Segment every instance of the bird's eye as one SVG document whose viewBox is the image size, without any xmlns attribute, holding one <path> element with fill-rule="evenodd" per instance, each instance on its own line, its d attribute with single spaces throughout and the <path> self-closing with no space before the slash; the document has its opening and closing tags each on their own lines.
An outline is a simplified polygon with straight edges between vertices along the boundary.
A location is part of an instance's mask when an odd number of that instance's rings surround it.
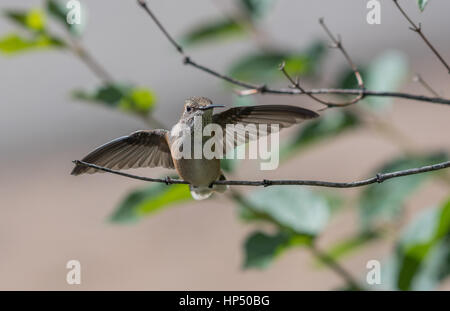
<svg viewBox="0 0 450 311">
<path fill-rule="evenodd" d="M 193 109 L 189 106 L 187 106 L 186 109 L 187 112 L 189 112 Z"/>
</svg>

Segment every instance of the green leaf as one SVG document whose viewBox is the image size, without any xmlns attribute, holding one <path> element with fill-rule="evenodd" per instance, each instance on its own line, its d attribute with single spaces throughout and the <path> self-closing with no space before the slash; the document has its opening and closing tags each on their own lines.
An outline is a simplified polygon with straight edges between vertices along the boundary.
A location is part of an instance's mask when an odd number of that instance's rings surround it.
<svg viewBox="0 0 450 311">
<path fill-rule="evenodd" d="M 100 87 L 99 89 L 92 93 L 88 93 L 84 91 L 78 90 L 74 92 L 75 98 L 82 100 L 87 100 L 98 101 L 114 107 L 118 104 L 125 94 L 129 93 L 131 87 L 119 85 L 110 84 L 106 85 Z"/>
<path fill-rule="evenodd" d="M 63 48 L 65 47 L 64 43 L 57 38 L 50 37 L 45 34 L 41 34 L 37 35 L 32 38 L 27 38 L 23 37 L 18 34 L 12 33 L 0 38 L 0 52 L 12 55 L 27 51 L 40 49 L 59 48 Z"/>
<path fill-rule="evenodd" d="M 357 80 L 353 71 L 347 68 L 341 72 L 337 79 L 338 82 L 336 86 L 338 88 L 351 89 L 359 88 Z M 368 75 L 367 70 L 368 70 L 367 66 L 358 66 L 358 69 L 362 77 L 364 78 Z"/>
<path fill-rule="evenodd" d="M 326 190 L 326 191 L 322 190 L 319 192 L 320 191 L 315 192 L 317 193 L 326 200 L 327 200 L 329 210 L 332 214 L 338 211 L 345 206 L 345 201 L 343 197 L 339 194 L 337 192 L 331 191 Z"/>
<path fill-rule="evenodd" d="M 398 90 L 407 77 L 409 70 L 408 62 L 406 57 L 403 53 L 396 51 L 389 51 L 384 53 L 377 58 L 369 65 L 366 78 L 366 88 L 375 91 L 384 91 L 391 92 Z M 367 101 L 371 107 L 378 109 L 383 108 L 390 104 L 391 99 L 379 97 L 368 97 Z"/>
<path fill-rule="evenodd" d="M 278 78 L 282 77 L 281 76 L 277 69 L 280 63 L 287 57 L 288 53 L 267 53 L 259 52 L 254 54 L 246 56 L 238 61 L 237 63 L 233 64 L 230 73 L 232 77 L 242 80 L 254 80 L 258 82 L 263 82 L 267 81 L 274 80 L 274 77 Z M 307 60 L 303 59 L 304 67 L 306 67 Z"/>
<path fill-rule="evenodd" d="M 265 269 L 280 255 L 291 246 L 309 243 L 309 241 L 303 237 L 296 236 L 282 231 L 272 235 L 270 235 L 260 231 L 256 231 L 248 236 L 245 242 L 244 248 L 245 254 L 244 269 L 254 268 L 255 269 Z"/>
<path fill-rule="evenodd" d="M 216 21 L 204 24 L 196 27 L 183 36 L 182 41 L 185 45 L 192 45 L 205 42 L 215 41 L 228 38 L 237 36 L 241 36 L 245 34 L 245 29 L 240 25 L 232 21 L 228 20 L 221 21 Z"/>
<path fill-rule="evenodd" d="M 333 110 L 321 116 L 322 117 L 309 122 L 302 127 L 288 144 L 283 146 L 281 150 L 281 157 L 284 158 L 290 155 L 297 150 L 311 144 L 327 139 L 333 138 L 351 129 L 353 129 L 361 125 L 362 123 L 358 116 L 350 110 Z"/>
<path fill-rule="evenodd" d="M 279 227 L 290 231 L 298 235 L 313 237 L 320 233 L 327 223 L 330 215 L 330 207 L 327 199 L 314 192 L 294 186 L 275 186 L 258 191 L 252 192 L 246 200 L 247 204 L 241 201 L 241 216 L 248 220 L 262 220 L 271 222 Z"/>
<path fill-rule="evenodd" d="M 398 51 L 387 51 L 380 55 L 367 66 L 359 66 L 359 70 L 363 78 L 367 90 L 393 92 L 398 90 L 406 79 L 409 71 L 409 68 L 407 58 L 404 54 Z M 381 110 L 389 107 L 393 99 L 386 97 L 379 97 L 374 96 L 370 97 L 366 97 L 364 101 L 370 107 L 376 110 Z M 339 79 L 338 88 L 359 88 L 353 71 L 346 69 Z"/>
<path fill-rule="evenodd" d="M 422 11 L 423 12 L 427 4 L 428 4 L 428 0 L 418 0 L 418 4 L 420 11 Z"/>
<path fill-rule="evenodd" d="M 156 98 L 155 94 L 149 90 L 141 87 L 137 87 L 132 89 L 129 93 L 124 96 L 119 103 L 120 108 L 126 111 L 130 111 L 138 114 L 142 114 L 146 115 L 152 108 L 155 104 Z"/>
<path fill-rule="evenodd" d="M 450 199 L 438 208 L 429 209 L 421 213 L 405 230 L 397 244 L 395 258 L 398 267 L 397 282 L 398 289 L 405 290 L 429 290 L 435 288 L 439 283 L 442 280 L 450 274 Z"/>
<path fill-rule="evenodd" d="M 27 11 L 9 10 L 5 11 L 5 16 L 9 19 L 27 30 L 27 36 L 20 35 L 15 33 L 11 33 L 1 38 L 0 39 L 0 52 L 11 55 L 32 50 L 46 48 L 61 48 L 65 47 L 65 43 L 62 40 L 47 33 L 45 29 L 46 25 L 46 17 L 43 11 L 37 9 L 34 9 Z"/>
<path fill-rule="evenodd" d="M 164 208 L 182 203 L 192 199 L 188 185 L 175 185 L 155 184 L 142 190 L 138 190 L 133 192 L 128 195 L 111 217 L 111 221 L 120 223 L 133 222 L 139 220 L 144 216 L 160 211 Z"/>
<path fill-rule="evenodd" d="M 239 0 L 242 5 L 250 17 L 256 18 L 260 18 L 266 15 L 268 11 L 272 8 L 275 2 L 274 0 Z"/>
<path fill-rule="evenodd" d="M 220 164 L 221 164 L 221 168 L 224 172 L 229 173 L 230 173 L 234 171 L 239 162 L 239 160 L 237 159 L 229 159 L 223 158 L 225 159 L 221 159 Z"/>
<path fill-rule="evenodd" d="M 153 92 L 145 88 L 119 84 L 108 84 L 102 86 L 93 92 L 89 93 L 81 90 L 77 90 L 73 94 L 74 97 L 80 100 L 97 102 L 105 105 L 109 107 L 144 116 L 150 112 L 156 103 L 156 97 Z"/>
<path fill-rule="evenodd" d="M 67 21 L 67 16 L 70 10 L 66 6 L 67 1 L 51 0 L 47 0 L 46 4 L 46 8 L 49 14 L 69 31 L 73 35 L 81 35 L 85 26 L 85 22 L 83 18 L 86 14 L 81 14 L 82 20 L 82 24 L 69 24 Z"/>
<path fill-rule="evenodd" d="M 371 185 L 365 188 L 359 200 L 359 204 L 361 215 L 362 226 L 365 230 L 369 230 L 379 222 L 390 221 L 401 214 L 404 203 L 413 192 L 428 178 L 434 173 L 423 173 L 399 178 L 386 181 L 380 184 Z M 389 172 L 413 168 L 439 163 L 447 160 L 448 156 L 443 153 L 438 153 L 422 156 L 406 157 L 402 157 L 389 162 L 385 164 L 373 173 L 380 173 Z"/>
<path fill-rule="evenodd" d="M 411 283 L 421 264 L 429 252 L 433 244 L 427 243 L 422 244 L 418 244 L 414 245 L 406 250 L 404 250 L 402 263 L 398 277 L 398 288 L 401 290 L 410 290 Z"/>
<path fill-rule="evenodd" d="M 30 31 L 35 31 L 39 32 L 44 30 L 46 23 L 46 19 L 45 15 L 43 11 L 39 9 L 33 9 L 29 11 L 7 10 L 5 12 L 5 16 L 12 21 Z"/>
<path fill-rule="evenodd" d="M 326 51 L 324 44 L 319 42 L 314 44 L 304 52 L 259 52 L 245 56 L 232 65 L 229 74 L 235 78 L 242 80 L 264 83 L 271 81 L 285 79 L 281 72 L 278 69 L 279 65 L 284 61 L 286 70 L 293 76 L 299 75 L 306 76 L 315 74 L 319 66 L 320 62 Z"/>
<path fill-rule="evenodd" d="M 236 95 L 234 96 L 233 97 L 233 106 L 235 107 L 250 106 L 255 105 L 257 104 L 254 96 L 240 96 Z"/>
<path fill-rule="evenodd" d="M 363 232 L 356 235 L 357 236 L 352 236 L 341 241 L 340 241 L 332 246 L 330 248 L 326 253 L 328 257 L 336 261 L 365 246 L 370 242 L 379 238 L 381 234 L 374 232 Z"/>
</svg>

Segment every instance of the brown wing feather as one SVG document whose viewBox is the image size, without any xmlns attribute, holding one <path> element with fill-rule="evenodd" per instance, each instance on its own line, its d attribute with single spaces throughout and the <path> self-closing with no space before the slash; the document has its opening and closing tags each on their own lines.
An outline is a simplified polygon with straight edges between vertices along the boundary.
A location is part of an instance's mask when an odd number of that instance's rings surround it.
<svg viewBox="0 0 450 311">
<path fill-rule="evenodd" d="M 128 136 L 121 137 L 114 140 L 99 147 L 82 159 L 83 162 L 94 164 L 111 169 L 117 170 L 144 167 L 161 167 L 173 169 L 174 165 L 166 138 L 167 130 L 151 130 L 147 131 L 138 131 L 133 133 Z M 80 165 L 76 165 L 72 172 L 71 175 L 78 175 L 86 173 L 91 174 L 99 171 L 95 169 Z"/>
<path fill-rule="evenodd" d="M 243 124 L 244 126 L 250 124 L 265 124 L 269 125 L 278 124 L 280 129 L 302 122 L 304 120 L 315 118 L 319 116 L 316 112 L 300 107 L 285 105 L 262 105 L 258 106 L 248 106 L 231 108 L 221 113 L 213 115 L 213 122 L 220 125 L 222 127 L 226 134 L 233 134 L 226 132 L 226 124 Z M 233 138 L 232 146 L 228 146 L 233 148 L 248 141 L 257 139 L 262 136 L 261 133 L 255 133 L 247 132 L 240 135 L 232 136 Z M 225 153 L 230 150 L 227 147 L 228 141 L 223 145 Z"/>
<path fill-rule="evenodd" d="M 286 105 L 261 105 L 259 106 L 253 106 L 235 107 L 213 116 L 213 122 L 222 125 L 222 126 L 231 123 L 246 123 L 269 124 L 277 124 L 289 126 L 300 122 L 306 119 L 310 119 L 320 116 L 315 112 L 304 108 Z"/>
</svg>

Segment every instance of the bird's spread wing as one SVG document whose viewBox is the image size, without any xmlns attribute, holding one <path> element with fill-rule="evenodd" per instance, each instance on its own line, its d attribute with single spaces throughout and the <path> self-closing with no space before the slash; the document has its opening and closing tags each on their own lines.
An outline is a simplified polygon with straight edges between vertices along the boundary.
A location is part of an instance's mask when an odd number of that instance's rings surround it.
<svg viewBox="0 0 450 311">
<path fill-rule="evenodd" d="M 224 131 L 224 136 L 225 142 L 223 142 L 224 151 L 227 152 L 237 146 L 259 138 L 270 133 L 270 125 L 278 125 L 280 129 L 302 122 L 303 120 L 315 118 L 319 116 L 316 112 L 300 107 L 285 105 L 263 105 L 259 106 L 253 106 L 235 107 L 218 114 L 213 115 L 213 123 L 219 124 Z M 234 131 L 227 130 L 227 124 L 241 124 L 244 126 L 255 123 L 256 127 L 247 127 L 248 131 Z M 262 132 L 258 130 L 261 124 L 267 124 L 267 132 Z"/>
<path fill-rule="evenodd" d="M 166 138 L 167 130 L 149 130 L 147 131 L 138 131 L 133 133 L 128 136 L 121 137 L 114 140 L 99 147 L 82 159 L 82 161 L 111 169 L 117 169 L 117 170 L 142 167 L 155 167 L 159 166 L 173 169 L 174 165 Z M 95 169 L 81 165 L 77 165 L 72 171 L 71 175 L 79 175 L 85 173 L 94 173 L 99 171 Z"/>
</svg>

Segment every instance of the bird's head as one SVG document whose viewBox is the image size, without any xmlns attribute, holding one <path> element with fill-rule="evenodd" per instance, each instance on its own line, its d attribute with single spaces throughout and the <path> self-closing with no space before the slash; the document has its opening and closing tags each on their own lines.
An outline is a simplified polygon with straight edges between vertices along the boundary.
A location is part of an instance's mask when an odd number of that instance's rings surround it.
<svg viewBox="0 0 450 311">
<path fill-rule="evenodd" d="M 211 120 L 213 112 L 213 108 L 218 107 L 225 107 L 221 105 L 214 105 L 211 100 L 205 97 L 190 97 L 185 102 L 184 109 L 182 117 L 184 119 L 188 122 L 192 122 L 196 116 L 198 117 L 202 117 L 202 120 L 207 121 Z"/>
</svg>

